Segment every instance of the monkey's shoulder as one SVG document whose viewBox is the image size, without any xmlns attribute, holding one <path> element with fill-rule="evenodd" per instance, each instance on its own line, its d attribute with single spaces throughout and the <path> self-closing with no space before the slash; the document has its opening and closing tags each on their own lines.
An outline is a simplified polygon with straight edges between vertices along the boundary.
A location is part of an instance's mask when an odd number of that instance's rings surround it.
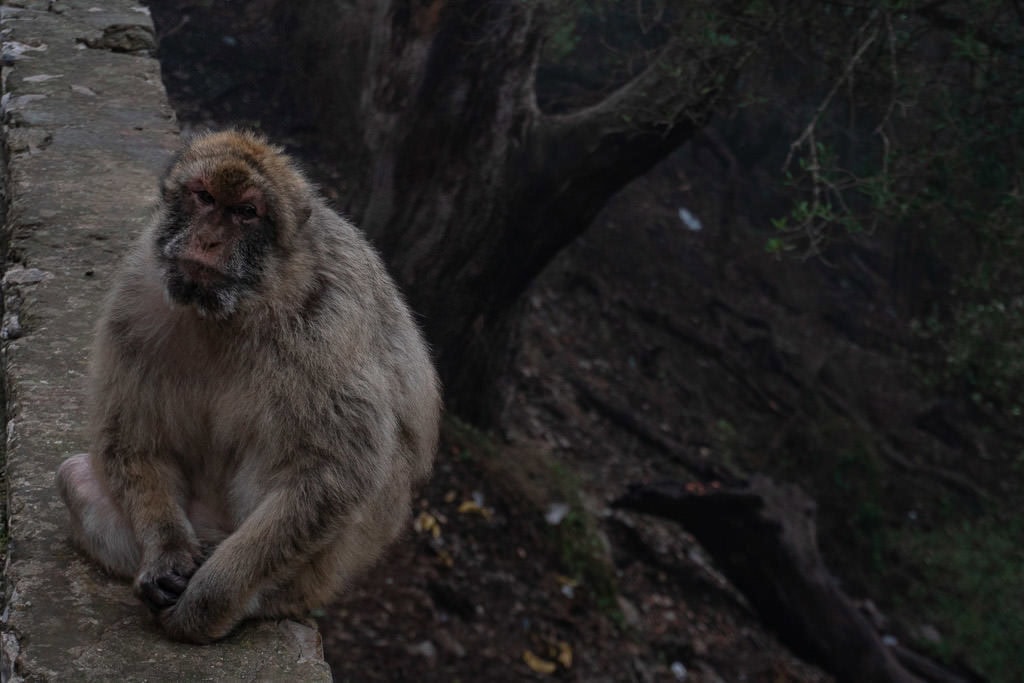
<svg viewBox="0 0 1024 683">
<path fill-rule="evenodd" d="M 355 328 L 361 330 L 374 338 L 374 343 L 381 343 L 381 337 L 416 336 L 418 332 L 405 302 L 379 254 L 359 228 L 327 207 L 322 207 L 311 216 L 317 238 L 311 246 L 313 268 L 300 304 L 295 310 L 295 319 L 308 323 L 332 328 L 328 336 L 339 333 L 344 337 Z"/>
<path fill-rule="evenodd" d="M 341 283 L 350 284 L 356 288 L 372 291 L 386 289 L 390 295 L 393 285 L 382 259 L 363 231 L 351 222 L 328 207 L 323 206 L 311 215 L 310 220 L 313 239 L 310 248 L 318 258 L 319 264 L 336 275 Z"/>
</svg>

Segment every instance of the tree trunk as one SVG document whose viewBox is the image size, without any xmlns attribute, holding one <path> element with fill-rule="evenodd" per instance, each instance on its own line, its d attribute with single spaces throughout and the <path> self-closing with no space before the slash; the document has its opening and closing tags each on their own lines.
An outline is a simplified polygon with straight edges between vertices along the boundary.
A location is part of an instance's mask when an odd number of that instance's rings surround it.
<svg viewBox="0 0 1024 683">
<path fill-rule="evenodd" d="M 691 58 L 679 41 L 669 40 L 644 72 L 594 106 L 567 115 L 547 116 L 537 109 L 533 82 L 549 15 L 543 2 L 499 0 L 357 0 L 336 4 L 345 35 L 353 35 L 352 21 L 365 24 L 366 56 L 351 63 L 364 71 L 360 80 L 338 77 L 338 82 L 360 82 L 357 116 L 368 168 L 353 188 L 349 211 L 383 253 L 431 341 L 451 406 L 466 417 L 486 422 L 501 404 L 494 388 L 515 340 L 517 301 L 531 281 L 563 247 L 585 230 L 611 195 L 688 139 L 706 119 L 722 82 L 720 69 L 714 86 L 709 86 L 710 61 Z M 290 3 L 289 16 L 302 18 L 305 1 Z"/>
<path fill-rule="evenodd" d="M 512 328 L 510 310 L 515 298 L 537 270 L 520 251 L 533 248 L 531 236 L 513 230 L 528 214 L 522 204 L 523 182 L 530 165 L 528 143 L 536 120 L 531 81 L 540 46 L 540 37 L 533 22 L 535 9 L 531 4 L 489 0 L 470 3 L 382 1 L 372 24 L 369 76 L 362 97 L 365 137 L 372 159 L 361 224 L 386 257 L 433 345 L 449 401 L 463 414 L 482 419 L 493 409 L 479 398 L 494 395 L 483 386 L 498 373 Z"/>
</svg>

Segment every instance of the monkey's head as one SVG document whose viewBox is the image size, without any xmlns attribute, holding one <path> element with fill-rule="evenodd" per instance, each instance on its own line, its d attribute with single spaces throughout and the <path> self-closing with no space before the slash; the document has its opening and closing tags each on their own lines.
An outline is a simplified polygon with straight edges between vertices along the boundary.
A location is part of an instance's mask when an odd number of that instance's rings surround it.
<svg viewBox="0 0 1024 683">
<path fill-rule="evenodd" d="M 155 240 L 169 298 L 180 304 L 193 306 L 200 315 L 223 319 L 233 316 L 248 296 L 264 287 L 289 252 L 299 230 L 309 217 L 311 188 L 280 148 L 270 145 L 264 138 L 248 132 L 229 131 L 199 135 L 191 140 L 171 164 L 161 183 L 162 213 Z"/>
</svg>

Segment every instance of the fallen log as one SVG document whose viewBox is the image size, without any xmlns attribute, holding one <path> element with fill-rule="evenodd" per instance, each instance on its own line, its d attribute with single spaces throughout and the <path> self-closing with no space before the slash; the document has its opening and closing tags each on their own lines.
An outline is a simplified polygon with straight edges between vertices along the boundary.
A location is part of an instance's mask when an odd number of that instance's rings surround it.
<svg viewBox="0 0 1024 683">
<path fill-rule="evenodd" d="M 669 482 L 634 486 L 613 506 L 651 514 L 675 521 L 691 533 L 711 556 L 716 566 L 745 597 L 763 621 L 793 652 L 825 669 L 843 683 L 909 683 L 923 680 L 938 683 L 969 683 L 966 679 L 919 655 L 931 665 L 907 667 L 884 642 L 872 624 L 843 592 L 825 565 L 816 542 L 816 503 L 795 485 L 780 485 L 763 476 L 755 476 L 748 483 L 726 488 L 715 484 Z"/>
</svg>

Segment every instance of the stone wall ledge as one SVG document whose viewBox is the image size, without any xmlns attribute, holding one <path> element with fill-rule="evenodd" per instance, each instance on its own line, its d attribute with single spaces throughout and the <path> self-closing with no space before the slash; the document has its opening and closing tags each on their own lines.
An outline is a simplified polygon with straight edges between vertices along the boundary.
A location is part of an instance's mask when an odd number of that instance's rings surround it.
<svg viewBox="0 0 1024 683">
<path fill-rule="evenodd" d="M 159 173 L 177 144 L 177 126 L 162 84 L 148 9 L 128 0 L 54 1 L 23 0 L 0 5 L 3 57 L 4 228 L 0 242 L 5 258 L 3 326 L 7 430 L 6 461 L 8 536 L 0 633 L 0 678 L 4 681 L 162 680 L 215 681 L 277 680 L 330 681 L 315 626 L 291 621 L 251 623 L 218 644 L 200 647 L 173 643 L 164 637 L 128 585 L 104 575 L 69 545 L 67 530 L 68 518 L 54 487 L 53 474 L 63 457 L 86 449 L 83 392 L 87 352 L 100 303 L 120 255 L 148 215 Z"/>
</svg>

